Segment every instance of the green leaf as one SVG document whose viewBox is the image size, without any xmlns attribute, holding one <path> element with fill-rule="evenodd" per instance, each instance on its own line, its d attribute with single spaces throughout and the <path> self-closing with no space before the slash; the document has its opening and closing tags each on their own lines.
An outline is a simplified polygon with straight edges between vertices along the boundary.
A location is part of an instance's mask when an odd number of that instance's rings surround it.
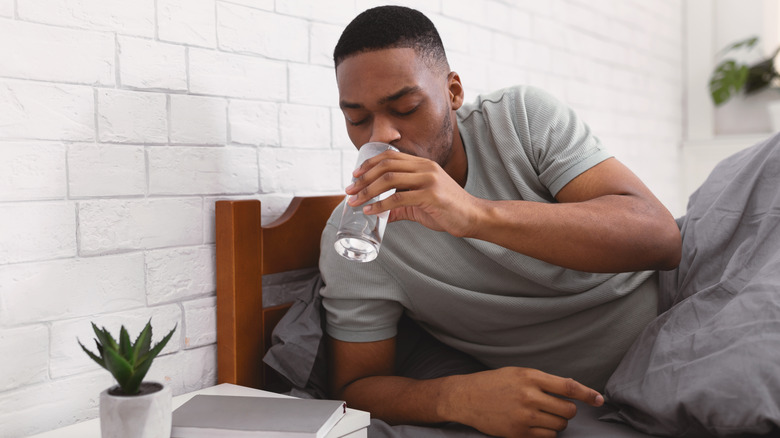
<svg viewBox="0 0 780 438">
<path fill-rule="evenodd" d="M 746 65 L 738 64 L 735 60 L 730 59 L 722 62 L 715 69 L 709 83 L 709 89 L 713 100 L 716 106 L 721 105 L 731 98 L 732 94 L 736 94 L 740 92 L 744 86 L 749 74 L 749 69 Z"/>
<path fill-rule="evenodd" d="M 133 363 L 130 359 L 132 344 L 131 346 L 129 335 L 125 327 L 121 326 L 120 330 L 119 351 L 120 355 L 124 358 L 129 360 L 131 366 Z"/>
<path fill-rule="evenodd" d="M 124 393 L 128 395 L 136 394 L 138 392 L 138 388 L 133 388 L 128 386 L 128 382 L 130 381 L 133 374 L 133 367 L 128 361 L 119 355 L 119 353 L 113 350 L 106 350 L 105 359 L 106 367 L 114 377 Z"/>
<path fill-rule="evenodd" d="M 104 350 L 102 346 L 98 341 L 97 339 L 94 339 L 96 346 L 98 350 L 99 354 L 99 355 L 102 359 L 104 355 Z"/>
<path fill-rule="evenodd" d="M 732 50 L 738 49 L 744 47 L 749 49 L 755 46 L 759 39 L 756 35 L 748 38 L 744 40 L 739 41 L 728 46 L 719 52 L 719 55 L 722 55 Z"/>
<path fill-rule="evenodd" d="M 104 348 L 116 351 L 118 347 L 117 343 L 107 330 L 104 327 L 101 331 L 94 323 L 92 323 L 93 329 L 100 343 Z"/>
<path fill-rule="evenodd" d="M 135 368 L 132 376 L 128 380 L 127 384 L 128 388 L 139 388 L 143 380 L 150 368 L 154 358 L 151 358 L 147 360 L 142 360 Z M 138 391 L 136 389 L 136 394 Z"/>
<path fill-rule="evenodd" d="M 169 333 L 148 352 L 142 356 L 136 364 L 134 374 L 131 378 L 130 386 L 140 385 L 151 366 L 152 363 L 155 358 L 161 351 L 173 335 L 177 327 L 177 324 Z"/>
<path fill-rule="evenodd" d="M 104 360 L 100 357 L 96 355 L 85 347 L 77 337 L 77 340 L 79 344 L 86 354 L 102 367 L 106 369 L 106 366 Z M 98 343 L 98 347 L 100 347 L 100 346 Z"/>
<path fill-rule="evenodd" d="M 176 325 L 159 343 L 155 345 L 153 349 L 141 357 L 136 366 L 139 367 L 144 364 L 147 360 L 151 362 L 161 351 L 170 339 L 178 326 Z"/>
<path fill-rule="evenodd" d="M 143 356 L 149 351 L 151 342 L 151 335 L 152 329 L 151 324 L 151 317 L 142 331 L 141 331 L 136 339 L 132 349 L 131 359 L 131 363 L 135 366 L 138 362 L 138 358 Z"/>
</svg>

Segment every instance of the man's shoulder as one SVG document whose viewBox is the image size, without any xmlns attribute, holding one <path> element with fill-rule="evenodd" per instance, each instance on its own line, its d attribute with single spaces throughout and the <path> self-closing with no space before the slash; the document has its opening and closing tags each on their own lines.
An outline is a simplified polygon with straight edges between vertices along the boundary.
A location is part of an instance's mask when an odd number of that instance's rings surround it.
<svg viewBox="0 0 780 438">
<path fill-rule="evenodd" d="M 472 103 L 466 104 L 458 111 L 458 114 L 463 120 L 476 112 L 482 112 L 489 108 L 515 109 L 519 107 L 525 108 L 548 104 L 557 100 L 552 94 L 539 87 L 528 85 L 516 85 L 510 87 L 502 88 L 489 93 L 480 94 Z"/>
</svg>

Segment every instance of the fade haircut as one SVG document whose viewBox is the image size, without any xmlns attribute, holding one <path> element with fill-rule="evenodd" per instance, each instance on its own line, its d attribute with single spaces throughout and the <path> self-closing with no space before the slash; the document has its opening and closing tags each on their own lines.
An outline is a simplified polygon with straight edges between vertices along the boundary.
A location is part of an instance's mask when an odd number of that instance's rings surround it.
<svg viewBox="0 0 780 438">
<path fill-rule="evenodd" d="M 450 71 L 442 41 L 433 23 L 422 13 L 414 9 L 398 6 L 381 6 L 366 10 L 353 19 L 347 26 L 338 41 L 334 50 L 334 64 L 336 69 L 342 61 L 351 56 L 366 52 L 384 49 L 397 48 L 412 48 L 429 67 L 446 69 Z"/>
</svg>

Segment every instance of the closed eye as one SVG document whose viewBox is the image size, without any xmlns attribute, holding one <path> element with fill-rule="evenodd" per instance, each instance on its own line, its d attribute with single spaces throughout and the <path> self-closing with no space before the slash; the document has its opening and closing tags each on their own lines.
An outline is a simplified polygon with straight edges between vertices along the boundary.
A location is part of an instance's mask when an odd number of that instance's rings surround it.
<svg viewBox="0 0 780 438">
<path fill-rule="evenodd" d="M 419 106 L 417 106 L 406 112 L 393 112 L 398 116 L 407 116 L 412 114 L 418 110 Z"/>
</svg>

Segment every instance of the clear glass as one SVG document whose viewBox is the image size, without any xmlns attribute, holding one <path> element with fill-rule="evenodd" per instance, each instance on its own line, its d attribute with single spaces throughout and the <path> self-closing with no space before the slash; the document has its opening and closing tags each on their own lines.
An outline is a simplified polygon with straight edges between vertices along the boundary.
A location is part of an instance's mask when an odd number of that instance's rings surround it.
<svg viewBox="0 0 780 438">
<path fill-rule="evenodd" d="M 345 202 L 334 246 L 336 251 L 342 256 L 349 260 L 363 262 L 369 262 L 377 258 L 390 212 L 384 212 L 377 215 L 365 215 L 362 210 L 364 206 L 384 199 L 396 192 L 391 189 L 357 207 L 352 207 Z M 364 161 L 388 150 L 398 150 L 389 144 L 377 142 L 369 142 L 360 147 L 357 162 L 355 168 L 359 167 Z"/>
</svg>

